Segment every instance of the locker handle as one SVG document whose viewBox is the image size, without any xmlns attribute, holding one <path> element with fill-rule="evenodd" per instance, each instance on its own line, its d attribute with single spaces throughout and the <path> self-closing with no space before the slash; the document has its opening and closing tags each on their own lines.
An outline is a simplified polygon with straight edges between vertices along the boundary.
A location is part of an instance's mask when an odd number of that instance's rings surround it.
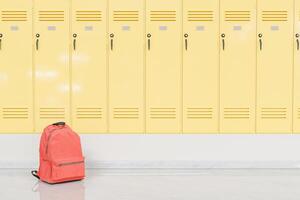
<svg viewBox="0 0 300 200">
<path fill-rule="evenodd" d="M 73 34 L 73 39 L 74 37 L 73 42 L 73 50 L 76 50 L 76 40 L 77 34 Z"/>
<path fill-rule="evenodd" d="M 39 50 L 39 40 L 40 34 L 36 34 L 36 39 L 37 37 L 36 42 L 36 50 Z"/>
<path fill-rule="evenodd" d="M 112 34 L 114 33 L 110 34 L 110 39 L 111 37 L 110 43 L 111 51 L 113 51 L 114 46 L 114 42 L 113 37 L 114 39 L 114 34 Z"/>
<path fill-rule="evenodd" d="M 150 37 L 151 39 L 151 34 L 147 34 L 147 39 L 148 37 L 147 44 L 148 52 L 151 48 L 151 41 Z"/>
<path fill-rule="evenodd" d="M 185 49 L 187 52 L 188 48 L 188 41 L 187 37 L 188 39 L 188 34 L 184 34 L 185 40 Z"/>
<path fill-rule="evenodd" d="M 0 50 L 2 50 L 2 39 L 3 35 L 4 34 L 0 33 Z"/>
<path fill-rule="evenodd" d="M 263 47 L 263 42 L 261 38 L 262 38 L 263 35 L 260 33 L 259 35 L 258 33 L 259 41 L 259 47 L 261 51 Z"/>
<path fill-rule="evenodd" d="M 225 50 L 225 41 L 224 37 L 225 39 L 225 34 L 223 34 L 225 33 L 221 34 L 222 40 L 222 49 Z"/>
<path fill-rule="evenodd" d="M 297 39 L 296 38 L 297 48 L 298 52 L 299 51 L 299 47 L 300 43 L 299 45 L 299 41 L 298 37 L 299 39 L 299 34 L 298 33 L 295 35 Z"/>
</svg>

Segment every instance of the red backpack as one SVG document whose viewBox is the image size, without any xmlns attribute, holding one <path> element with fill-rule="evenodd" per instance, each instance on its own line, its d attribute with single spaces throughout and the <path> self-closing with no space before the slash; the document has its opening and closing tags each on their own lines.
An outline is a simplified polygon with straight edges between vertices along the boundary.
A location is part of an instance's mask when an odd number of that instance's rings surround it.
<svg viewBox="0 0 300 200">
<path fill-rule="evenodd" d="M 46 127 L 44 130 L 40 140 L 40 165 L 38 171 L 31 171 L 32 175 L 48 183 L 58 183 L 79 180 L 83 179 L 85 177 L 85 173 L 84 158 L 82 154 L 81 144 L 79 135 L 74 132 L 70 127 L 63 122 L 59 122 Z"/>
</svg>

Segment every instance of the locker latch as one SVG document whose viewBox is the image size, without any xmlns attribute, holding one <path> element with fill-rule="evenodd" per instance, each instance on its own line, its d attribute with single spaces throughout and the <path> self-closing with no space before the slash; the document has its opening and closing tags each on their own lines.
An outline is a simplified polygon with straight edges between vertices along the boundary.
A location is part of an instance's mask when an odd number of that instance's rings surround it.
<svg viewBox="0 0 300 200">
<path fill-rule="evenodd" d="M 110 37 L 111 38 L 110 43 L 111 51 L 113 51 L 114 46 L 114 42 L 113 37 L 114 39 L 114 34 L 112 33 L 111 32 Z"/>
<path fill-rule="evenodd" d="M 225 34 L 223 33 L 221 34 L 222 40 L 222 49 L 225 50 Z"/>
<path fill-rule="evenodd" d="M 39 42 L 40 34 L 37 33 L 36 36 L 36 50 L 39 50 Z"/>
<path fill-rule="evenodd" d="M 296 37 L 297 49 L 299 52 L 299 34 L 298 33 L 294 36 Z"/>
<path fill-rule="evenodd" d="M 2 39 L 3 35 L 4 34 L 0 33 L 0 50 L 2 50 Z"/>
<path fill-rule="evenodd" d="M 188 39 L 187 39 L 189 35 L 186 33 L 185 35 L 184 33 L 185 43 L 185 50 L 188 50 Z"/>
<path fill-rule="evenodd" d="M 149 32 L 147 35 L 148 40 L 147 41 L 147 47 L 149 51 L 151 48 L 151 41 L 150 37 L 151 39 L 151 35 Z"/>
<path fill-rule="evenodd" d="M 73 50 L 76 50 L 76 42 L 77 34 L 75 32 L 73 35 Z"/>
<path fill-rule="evenodd" d="M 259 47 L 261 51 L 263 47 L 262 37 L 264 36 L 260 33 L 259 35 L 258 33 L 259 41 Z"/>
</svg>

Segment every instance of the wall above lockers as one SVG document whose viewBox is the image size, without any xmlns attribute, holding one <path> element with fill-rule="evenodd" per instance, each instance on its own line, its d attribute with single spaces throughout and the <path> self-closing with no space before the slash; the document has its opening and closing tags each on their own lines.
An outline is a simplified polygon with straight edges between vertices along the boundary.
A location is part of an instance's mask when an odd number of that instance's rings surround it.
<svg viewBox="0 0 300 200">
<path fill-rule="evenodd" d="M 15 0 L 1 0 L 0 15 L 0 124 L 0 133 L 25 133 L 40 132 L 46 125 L 59 121 L 65 121 L 80 133 L 300 133 L 300 54 L 299 50 L 300 18 L 300 0 L 247 0 L 243 1 L 229 0 L 141 0 L 37 0 L 22 2 Z"/>
</svg>

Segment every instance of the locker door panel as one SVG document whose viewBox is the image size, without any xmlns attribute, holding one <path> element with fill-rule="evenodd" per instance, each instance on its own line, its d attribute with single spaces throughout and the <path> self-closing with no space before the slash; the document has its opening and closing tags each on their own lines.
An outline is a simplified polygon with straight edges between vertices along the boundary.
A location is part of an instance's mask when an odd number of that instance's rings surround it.
<svg viewBox="0 0 300 200">
<path fill-rule="evenodd" d="M 219 0 L 207 0 L 201 1 L 187 0 L 183 2 L 183 68 L 183 133 L 214 133 L 218 132 L 218 116 L 219 77 L 219 42 L 218 38 L 219 34 Z"/>
<path fill-rule="evenodd" d="M 146 0 L 146 12 L 147 16 L 146 25 L 147 40 L 146 57 L 146 108 L 147 112 L 146 127 L 148 133 L 178 133 L 182 131 L 181 109 L 182 103 L 182 68 L 181 64 L 182 60 L 181 29 L 181 1 L 177 0 L 164 1 L 154 0 Z"/>
<path fill-rule="evenodd" d="M 143 1 L 137 0 L 131 0 L 127 1 L 119 0 L 111 0 L 109 3 L 109 34 L 108 38 L 109 42 L 109 109 L 110 113 L 109 124 L 109 129 L 111 133 L 140 133 L 144 132 L 144 36 L 144 5 Z"/>
<path fill-rule="evenodd" d="M 258 17 L 257 32 L 258 30 L 257 43 L 258 48 L 257 55 L 257 115 L 257 133 L 288 133 L 292 131 L 292 96 L 293 74 L 293 0 L 267 0 L 258 2 Z"/>
<path fill-rule="evenodd" d="M 32 2 L 21 2 L 14 0 L 2 0 L 0 10 L 1 14 L 0 23 L 0 89 L 1 93 L 0 104 L 0 133 L 28 133 L 33 132 L 33 107 L 32 70 L 32 48 L 31 44 L 32 32 L 32 23 L 31 14 Z"/>
<path fill-rule="evenodd" d="M 299 134 L 300 132 L 300 2 L 299 0 L 295 0 L 294 15 L 294 98 L 293 119 L 293 132 Z"/>
<path fill-rule="evenodd" d="M 220 119 L 220 133 L 251 133 L 255 132 L 255 100 L 256 62 L 256 0 L 239 1 L 231 0 L 223 0 L 221 3 L 220 16 L 221 14 L 220 31 L 220 110 L 221 114 Z"/>
<path fill-rule="evenodd" d="M 107 102 L 107 51 L 106 38 L 107 32 L 106 28 L 107 24 L 106 13 L 106 0 L 88 0 L 84 1 L 80 0 L 73 0 L 72 3 L 72 61 L 72 101 L 72 120 L 73 128 L 80 133 L 98 133 L 107 131 L 107 112 L 106 108 Z"/>
<path fill-rule="evenodd" d="M 63 121 L 70 122 L 69 117 L 70 111 L 69 106 L 70 102 L 69 93 L 69 77 L 70 73 L 69 68 L 69 37 L 70 33 L 69 26 L 69 0 L 35 0 L 34 5 L 34 36 L 33 40 L 34 50 L 35 80 L 35 118 L 36 131 L 40 132 L 45 126 L 57 121 Z"/>
</svg>

